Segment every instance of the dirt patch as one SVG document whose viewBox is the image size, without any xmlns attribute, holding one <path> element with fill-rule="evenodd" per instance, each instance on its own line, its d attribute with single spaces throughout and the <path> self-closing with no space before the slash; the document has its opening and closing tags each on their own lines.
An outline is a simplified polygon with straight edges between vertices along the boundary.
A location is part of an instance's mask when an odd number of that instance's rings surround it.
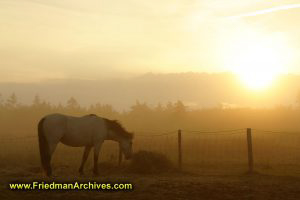
<svg viewBox="0 0 300 200">
<path fill-rule="evenodd" d="M 22 178 L 20 173 L 15 173 L 14 170 L 4 171 L 5 175 L 1 177 L 0 184 L 0 199 L 29 199 L 31 200 L 44 198 L 47 199 L 63 200 L 70 199 L 112 199 L 110 200 L 120 199 L 124 200 L 131 199 L 141 199 L 145 200 L 160 199 L 175 199 L 179 200 L 188 199 L 199 200 L 203 199 L 218 200 L 266 200 L 283 199 L 296 200 L 300 199 L 300 193 L 299 188 L 300 182 L 299 178 L 273 176 L 265 176 L 261 175 L 247 176 L 243 175 L 239 176 L 208 176 L 175 174 L 171 174 L 166 173 L 158 175 L 154 174 L 150 175 L 144 174 L 127 174 L 127 173 L 102 176 L 95 177 L 91 176 L 75 177 L 72 175 L 68 174 L 69 169 L 60 169 L 66 174 L 54 179 L 46 179 L 33 174 L 23 174 Z M 130 192 L 123 191 L 113 192 L 89 191 L 14 191 L 8 190 L 8 184 L 17 180 L 19 182 L 44 181 L 48 182 L 53 181 L 59 182 L 82 181 L 96 181 L 100 183 L 110 182 L 114 183 L 123 182 L 131 182 L 134 186 L 134 190 Z"/>
</svg>

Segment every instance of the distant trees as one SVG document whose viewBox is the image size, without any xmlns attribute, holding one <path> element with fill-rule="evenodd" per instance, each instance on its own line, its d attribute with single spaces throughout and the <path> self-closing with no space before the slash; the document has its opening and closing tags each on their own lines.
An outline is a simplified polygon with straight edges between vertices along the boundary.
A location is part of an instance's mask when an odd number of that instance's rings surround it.
<svg viewBox="0 0 300 200">
<path fill-rule="evenodd" d="M 130 113 L 134 115 L 139 116 L 143 115 L 148 114 L 151 112 L 151 108 L 144 102 L 145 103 L 141 103 L 138 101 L 136 101 L 135 105 L 131 106 L 131 111 Z"/>
<path fill-rule="evenodd" d="M 157 107 L 152 108 L 146 103 L 141 103 L 138 101 L 136 101 L 135 105 L 131 106 L 131 110 L 130 113 L 134 115 L 142 115 L 149 114 L 155 112 L 161 112 L 159 113 L 165 112 L 171 114 L 181 115 L 185 113 L 186 111 L 186 107 L 181 100 L 174 103 L 170 102 L 169 101 L 165 107 L 160 103 L 156 106 Z"/>
<path fill-rule="evenodd" d="M 255 127 L 259 128 L 265 124 L 272 124 L 273 129 L 281 129 L 285 128 L 295 130 L 300 130 L 300 124 L 296 122 L 300 113 L 300 109 L 293 109 L 289 107 L 283 107 L 271 109 L 261 109 L 239 108 L 223 109 L 219 107 L 194 110 L 189 110 L 187 106 L 181 101 L 169 102 L 165 104 L 159 103 L 156 105 L 149 105 L 149 103 L 137 101 L 128 111 L 116 111 L 112 105 L 98 103 L 85 107 L 78 102 L 75 97 L 70 97 L 65 103 L 51 104 L 37 95 L 32 99 L 32 103 L 29 105 L 22 104 L 15 93 L 14 93 L 5 98 L 0 94 L 0 134 L 16 134 L 20 132 L 35 134 L 36 130 L 36 125 L 43 115 L 54 113 L 61 113 L 78 116 L 93 114 L 111 119 L 115 119 L 120 120 L 123 125 L 131 131 L 154 131 L 158 130 L 165 131 L 169 130 L 186 129 L 198 130 L 209 129 L 226 129 L 240 127 L 245 127 L 249 126 L 249 121 Z M 300 91 L 297 97 L 297 103 L 300 108 Z"/>
<path fill-rule="evenodd" d="M 80 107 L 80 106 L 77 100 L 73 97 L 71 97 L 67 102 L 67 109 L 74 110 L 81 108 Z"/>
<path fill-rule="evenodd" d="M 14 92 L 13 95 L 12 93 L 6 101 L 5 106 L 10 109 L 15 108 L 17 105 L 17 97 Z"/>
<path fill-rule="evenodd" d="M 88 110 L 87 111 L 88 113 L 95 114 L 108 118 L 115 118 L 117 117 L 119 113 L 110 105 L 108 104 L 103 104 L 97 103 L 95 104 L 90 106 Z"/>
<path fill-rule="evenodd" d="M 34 98 L 33 102 L 33 106 L 36 106 L 37 107 L 41 105 L 41 100 L 39 96 L 40 95 L 36 95 Z"/>
<path fill-rule="evenodd" d="M 161 113 L 165 110 L 164 109 L 161 103 L 158 103 L 154 110 L 156 111 L 154 112 Z"/>
<path fill-rule="evenodd" d="M 183 103 L 183 102 L 178 100 L 174 105 L 174 112 L 179 115 L 181 115 L 185 113 L 186 113 L 186 107 Z"/>
<path fill-rule="evenodd" d="M 103 116 L 112 117 L 118 117 L 122 113 L 115 110 L 112 105 L 108 104 L 103 104 L 99 103 L 93 104 L 88 107 L 82 107 L 75 97 L 71 97 L 67 100 L 65 105 L 60 103 L 56 105 L 50 104 L 52 103 L 47 102 L 38 95 L 35 95 L 32 101 L 32 105 L 24 105 L 19 102 L 16 94 L 12 93 L 5 101 L 0 93 L 0 106 L 1 106 L 7 109 L 15 109 L 19 106 L 23 107 L 27 107 L 28 109 L 32 109 L 36 111 L 41 110 L 44 112 L 52 112 L 52 111 L 68 113 L 92 113 Z M 184 115 L 187 111 L 186 107 L 182 101 L 170 102 L 164 105 L 159 103 L 155 106 L 150 106 L 145 102 L 141 103 L 141 102 L 137 100 L 134 105 L 131 106 L 129 111 L 125 112 L 128 115 L 139 118 L 140 117 L 144 118 L 153 114 L 171 115 L 178 116 Z"/>
<path fill-rule="evenodd" d="M 33 112 L 38 113 L 51 112 L 55 107 L 56 106 L 52 105 L 48 102 L 45 102 L 47 101 L 41 99 L 39 95 L 36 95 L 33 100 L 32 102 L 31 109 L 33 109 Z"/>
<path fill-rule="evenodd" d="M 296 103 L 299 108 L 300 106 L 300 90 L 299 90 L 296 97 Z"/>
</svg>

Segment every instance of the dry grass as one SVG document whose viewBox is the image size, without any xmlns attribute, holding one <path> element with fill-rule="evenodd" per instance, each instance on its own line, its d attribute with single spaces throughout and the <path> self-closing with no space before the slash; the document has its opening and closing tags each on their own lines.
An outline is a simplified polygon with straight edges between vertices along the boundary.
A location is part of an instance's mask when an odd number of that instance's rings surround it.
<svg viewBox="0 0 300 200">
<path fill-rule="evenodd" d="M 149 174 L 157 174 L 167 172 L 174 171 L 175 168 L 171 162 L 167 157 L 162 154 L 148 151 L 139 151 L 133 155 L 133 157 L 129 165 L 129 171 L 134 173 Z"/>
<path fill-rule="evenodd" d="M 243 175 L 247 169 L 247 163 L 240 162 L 238 158 L 245 158 L 245 151 L 237 152 L 241 140 L 234 138 L 231 141 L 201 138 L 188 140 L 185 136 L 184 141 L 183 167 L 184 173 L 174 170 L 174 165 L 177 153 L 176 148 L 176 140 L 165 140 L 161 138 L 156 140 L 148 141 L 149 145 L 143 145 L 142 141 L 136 140 L 136 152 L 131 162 L 125 162 L 118 166 L 118 145 L 114 143 L 106 143 L 100 153 L 99 176 L 95 177 L 92 172 L 93 163 L 91 155 L 86 166 L 84 176 L 79 176 L 78 169 L 83 149 L 59 146 L 53 158 L 54 179 L 46 179 L 41 172 L 39 157 L 36 140 L 29 140 L 3 143 L 0 165 L 0 199 L 39 199 L 43 198 L 52 199 L 127 199 L 185 199 L 238 200 L 259 199 L 266 200 L 283 199 L 296 200 L 300 199 L 299 182 L 299 165 L 288 165 L 280 166 L 268 161 L 261 152 L 267 155 L 283 164 L 287 156 L 278 161 L 278 155 L 264 149 L 274 149 L 267 143 L 255 143 L 257 155 L 255 159 L 265 161 L 264 165 L 256 163 L 255 168 L 270 175 L 257 174 L 253 176 Z M 134 192 L 114 192 L 68 191 L 33 191 L 21 192 L 8 190 L 8 183 L 15 182 L 29 182 L 34 180 L 69 182 L 73 180 L 83 181 L 114 182 L 130 182 L 134 184 Z M 297 163 L 298 159 L 297 151 L 285 151 L 283 155 L 293 152 L 294 158 L 293 162 Z M 286 176 L 273 176 L 282 173 Z M 142 150 L 143 146 L 148 151 Z"/>
<path fill-rule="evenodd" d="M 145 200 L 160 199 L 176 199 L 178 200 L 189 199 L 232 200 L 268 200 L 281 199 L 296 200 L 300 199 L 300 193 L 299 188 L 300 182 L 299 178 L 276 176 L 257 175 L 249 176 L 244 175 L 236 176 L 205 176 L 195 173 L 191 174 L 183 173 L 179 173 L 139 174 L 120 171 L 118 167 L 111 168 L 112 166 L 106 163 L 98 165 L 102 170 L 101 174 L 96 177 L 91 174 L 83 176 L 75 175 L 73 169 L 65 166 L 56 166 L 57 177 L 50 179 L 44 177 L 37 168 L 13 168 L 5 170 L 0 170 L 0 199 L 9 199 L 13 200 L 20 199 L 28 199 L 32 200 L 37 199 L 71 199 L 75 200 L 80 199 L 112 199 L 110 200 L 120 199 L 124 200 L 131 199 L 141 199 Z M 38 180 L 49 182 L 53 181 L 60 182 L 80 181 L 81 182 L 92 181 L 103 182 L 131 182 L 134 186 L 134 190 L 130 192 L 119 191 L 115 192 L 72 191 L 12 191 L 8 190 L 8 183 L 15 182 L 29 182 Z"/>
</svg>

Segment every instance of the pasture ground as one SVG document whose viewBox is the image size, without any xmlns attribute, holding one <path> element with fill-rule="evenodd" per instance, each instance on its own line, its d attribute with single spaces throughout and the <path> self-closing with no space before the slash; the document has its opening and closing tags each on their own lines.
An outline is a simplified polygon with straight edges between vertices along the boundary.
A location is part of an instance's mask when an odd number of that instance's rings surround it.
<svg viewBox="0 0 300 200">
<path fill-rule="evenodd" d="M 300 177 L 255 174 L 253 175 L 242 174 L 238 175 L 204 175 L 198 172 L 173 172 L 158 174 L 144 174 L 126 173 L 117 167 L 109 168 L 109 166 L 100 165 L 101 172 L 99 176 L 95 177 L 91 174 L 91 169 L 86 169 L 86 175 L 81 177 L 77 174 L 76 170 L 67 166 L 61 165 L 54 167 L 56 178 L 50 179 L 46 179 L 42 174 L 39 167 L 5 168 L 0 169 L 0 199 L 6 200 L 23 199 L 65 199 L 63 200 L 71 199 L 75 200 L 80 199 L 120 199 L 124 200 L 129 199 L 141 199 L 145 200 L 162 199 L 189 199 L 222 200 L 274 200 L 278 199 L 283 200 L 296 200 L 300 199 Z M 127 181 L 134 184 L 134 190 L 130 192 L 121 191 L 115 192 L 79 191 L 12 191 L 8 189 L 8 184 L 12 182 L 30 182 L 35 180 L 44 181 L 64 181 L 69 182 L 74 180 L 79 181 L 116 182 L 123 182 Z"/>
</svg>

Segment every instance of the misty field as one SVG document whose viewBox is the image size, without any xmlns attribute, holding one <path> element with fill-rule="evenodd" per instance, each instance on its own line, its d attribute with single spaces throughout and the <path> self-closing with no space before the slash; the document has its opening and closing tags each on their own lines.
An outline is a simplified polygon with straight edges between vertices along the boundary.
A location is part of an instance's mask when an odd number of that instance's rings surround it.
<svg viewBox="0 0 300 200">
<path fill-rule="evenodd" d="M 204 175 L 238 175 L 248 172 L 248 158 L 246 130 L 238 130 L 234 132 L 216 133 L 198 133 L 182 131 L 182 164 L 183 170 L 197 172 Z M 262 132 L 258 130 L 253 130 L 252 134 L 254 163 L 254 170 L 260 173 L 274 175 L 279 175 L 300 176 L 300 136 L 296 133 L 276 133 Z M 23 137 L 8 139 L 2 141 L 1 150 L 0 154 L 1 158 L 0 166 L 3 168 L 16 167 L 36 167 L 40 165 L 38 142 L 37 137 L 33 136 L 27 138 Z M 165 156 L 177 167 L 178 163 L 178 140 L 177 131 L 171 131 L 167 133 L 147 135 L 135 133 L 133 150 L 136 152 L 143 150 L 155 152 L 159 153 Z M 53 166 L 79 167 L 83 151 L 83 148 L 71 147 L 59 144 L 52 159 Z M 100 161 L 114 165 L 118 165 L 119 150 L 118 144 L 113 141 L 106 141 L 103 146 L 100 153 Z M 92 167 L 92 156 L 90 155 L 86 168 Z M 123 160 L 125 166 L 129 161 Z"/>
<path fill-rule="evenodd" d="M 134 144 L 134 151 L 146 150 L 156 152 L 166 156 L 173 163 L 175 170 L 141 174 L 134 171 L 127 171 L 126 169 L 130 161 L 124 161 L 118 167 L 118 144 L 112 141 L 106 141 L 100 154 L 100 175 L 96 177 L 92 175 L 92 156 L 90 156 L 85 169 L 86 175 L 79 176 L 78 171 L 83 149 L 69 147 L 59 144 L 52 161 L 55 178 L 51 179 L 46 178 L 41 171 L 38 148 L 38 142 L 36 137 L 23 138 L 3 141 L 1 149 L 1 199 L 33 199 L 38 198 L 42 195 L 51 199 L 67 198 L 72 199 L 96 199 L 101 198 L 108 199 L 151 199 L 155 198 L 174 199 L 300 199 L 300 161 L 299 136 L 294 134 L 287 135 L 253 132 L 253 142 L 255 174 L 248 175 L 246 130 L 241 130 L 231 133 L 205 134 L 182 132 L 183 162 L 183 171 L 177 170 L 178 152 L 177 147 L 178 143 L 176 131 L 150 136 L 136 133 Z M 15 182 L 29 182 L 34 180 L 47 181 L 76 181 L 121 182 L 129 182 L 134 184 L 134 191 L 128 192 L 120 191 L 116 192 L 70 191 L 38 191 L 30 192 L 8 190 L 8 183 Z"/>
<path fill-rule="evenodd" d="M 300 142 L 299 125 L 297 118 L 300 110 L 291 108 L 263 109 L 212 109 L 189 111 L 180 101 L 156 108 L 151 108 L 144 104 L 138 103 L 132 107 L 130 111 L 121 113 L 113 110 L 109 105 L 99 105 L 88 108 L 82 108 L 72 99 L 67 107 L 55 106 L 36 100 L 35 104 L 28 106 L 13 104 L 1 105 L 0 120 L 1 137 L 0 156 L 1 192 L 1 199 L 37 198 L 41 195 L 51 198 L 64 198 L 81 199 L 86 197 L 90 199 L 102 197 L 113 199 L 122 198 L 151 199 L 155 198 L 176 199 L 291 199 L 299 199 L 300 173 Z M 85 167 L 86 176 L 79 176 L 78 170 L 84 148 L 77 148 L 69 147 L 59 144 L 52 158 L 52 164 L 55 176 L 54 180 L 63 181 L 77 180 L 82 181 L 94 180 L 106 182 L 128 181 L 134 183 L 134 192 L 86 192 L 81 191 L 73 192 L 55 192 L 43 191 L 25 192 L 8 190 L 8 183 L 15 182 L 28 182 L 32 180 L 48 181 L 53 179 L 47 179 L 43 176 L 40 163 L 36 125 L 44 114 L 57 112 L 80 116 L 92 113 L 112 119 L 119 119 L 126 129 L 134 132 L 133 152 L 148 151 L 158 153 L 168 158 L 176 170 L 141 174 L 134 171 L 126 171 L 130 161 L 123 160 L 121 166 L 118 166 L 119 149 L 117 143 L 112 141 L 106 141 L 101 149 L 99 169 L 100 175 L 96 177 L 92 175 L 92 157 L 91 154 Z M 248 175 L 248 155 L 246 127 L 252 128 L 252 134 L 254 166 L 254 174 Z M 181 129 L 182 139 L 182 170 L 178 170 L 178 129 Z"/>
</svg>

